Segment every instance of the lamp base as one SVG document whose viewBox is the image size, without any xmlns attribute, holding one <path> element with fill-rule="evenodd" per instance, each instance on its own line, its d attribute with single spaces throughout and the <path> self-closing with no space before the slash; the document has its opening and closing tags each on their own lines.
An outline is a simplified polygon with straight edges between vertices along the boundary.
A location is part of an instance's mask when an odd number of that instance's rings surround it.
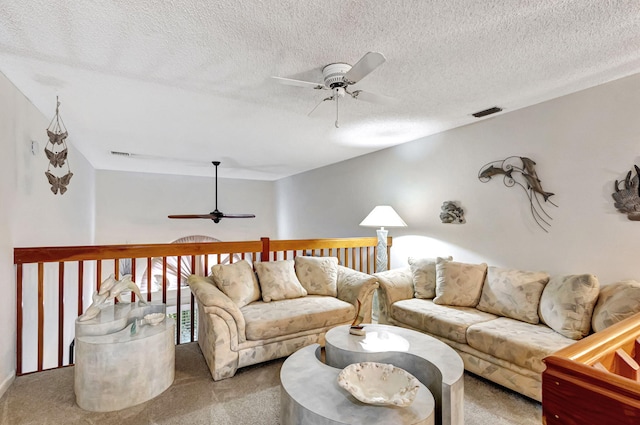
<svg viewBox="0 0 640 425">
<path fill-rule="evenodd" d="M 376 272 L 382 272 L 387 270 L 388 259 L 387 254 L 387 241 L 388 231 L 384 229 L 377 229 L 377 236 L 376 261 Z"/>
</svg>

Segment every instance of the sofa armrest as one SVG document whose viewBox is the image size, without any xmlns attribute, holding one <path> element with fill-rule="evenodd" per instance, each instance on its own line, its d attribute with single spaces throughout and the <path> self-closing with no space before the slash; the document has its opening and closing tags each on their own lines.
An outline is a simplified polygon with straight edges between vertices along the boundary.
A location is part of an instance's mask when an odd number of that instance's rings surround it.
<svg viewBox="0 0 640 425">
<path fill-rule="evenodd" d="M 350 303 L 357 308 L 358 304 L 358 299 L 361 303 L 361 307 L 360 314 L 363 318 L 363 323 L 371 323 L 373 293 L 379 287 L 375 277 L 343 266 L 338 266 L 337 291 L 337 298 Z"/>
<path fill-rule="evenodd" d="M 238 342 L 243 342 L 246 340 L 244 316 L 236 304 L 226 295 L 216 287 L 211 276 L 205 277 L 194 275 L 188 277 L 188 283 L 191 290 L 199 305 L 202 306 L 204 312 L 218 315 L 229 325 L 231 334 L 237 334 L 238 338 Z M 200 318 L 200 320 L 205 320 L 205 318 Z M 231 328 L 235 325 L 235 329 Z"/>
<path fill-rule="evenodd" d="M 380 286 L 378 293 L 379 297 L 379 305 L 380 309 L 379 318 L 379 323 L 386 323 L 389 317 L 390 308 L 395 302 L 406 299 L 410 299 L 414 297 L 414 289 L 411 271 L 409 267 L 404 267 L 390 270 L 374 274 Z"/>
</svg>

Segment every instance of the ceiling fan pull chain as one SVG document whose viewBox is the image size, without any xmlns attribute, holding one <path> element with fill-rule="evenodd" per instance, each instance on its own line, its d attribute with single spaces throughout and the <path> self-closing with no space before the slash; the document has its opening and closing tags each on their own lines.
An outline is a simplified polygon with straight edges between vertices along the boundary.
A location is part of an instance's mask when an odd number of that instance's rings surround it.
<svg viewBox="0 0 640 425">
<path fill-rule="evenodd" d="M 336 97 L 336 116 L 335 127 L 338 128 L 339 128 L 339 121 L 338 123 L 339 115 L 339 97 L 336 93 L 335 99 Z"/>
</svg>

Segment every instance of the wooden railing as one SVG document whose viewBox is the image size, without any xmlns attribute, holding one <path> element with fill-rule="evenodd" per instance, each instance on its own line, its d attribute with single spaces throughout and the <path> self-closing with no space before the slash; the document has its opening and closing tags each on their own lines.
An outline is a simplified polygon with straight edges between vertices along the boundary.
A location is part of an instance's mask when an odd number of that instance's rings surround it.
<svg viewBox="0 0 640 425">
<path fill-rule="evenodd" d="M 100 289 L 101 282 L 113 273 L 117 279 L 123 275 L 122 259 L 127 263 L 126 272 L 131 274 L 147 301 L 160 301 L 175 309 L 177 316 L 176 345 L 181 343 L 181 314 L 183 310 L 183 298 L 189 297 L 186 309 L 196 313 L 195 301 L 184 281 L 182 267 L 188 267 L 190 272 L 207 275 L 212 265 L 244 259 L 251 261 L 269 261 L 294 258 L 298 255 L 331 256 L 338 257 L 340 264 L 367 273 L 375 272 L 377 238 L 314 239 L 298 240 L 272 240 L 262 237 L 260 241 L 167 244 L 120 245 L 14 248 L 14 263 L 16 268 L 17 362 L 17 375 L 71 365 L 71 356 L 65 360 L 65 347 L 72 351 L 76 319 L 90 303 L 91 295 Z M 195 314 L 190 314 L 190 341 L 194 340 Z M 161 271 L 158 275 L 151 273 L 155 266 Z M 159 282 L 160 289 L 155 292 L 153 286 Z M 388 255 L 392 244 L 390 237 L 388 243 Z M 135 301 L 135 295 L 131 292 L 131 302 Z M 204 267 L 196 267 L 197 263 Z"/>
<path fill-rule="evenodd" d="M 640 424 L 640 313 L 633 316 L 585 338 L 545 358 L 546 368 L 542 375 L 542 397 L 543 423 L 548 425 L 589 424 Z"/>
</svg>

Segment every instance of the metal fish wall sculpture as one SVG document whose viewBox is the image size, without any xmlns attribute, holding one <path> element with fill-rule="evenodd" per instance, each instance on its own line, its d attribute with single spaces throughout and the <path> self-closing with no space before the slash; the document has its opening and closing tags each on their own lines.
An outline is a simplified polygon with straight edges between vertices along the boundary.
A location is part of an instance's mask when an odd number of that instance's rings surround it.
<svg viewBox="0 0 640 425">
<path fill-rule="evenodd" d="M 502 176 L 503 183 L 508 187 L 520 186 L 525 192 L 529 200 L 531 212 L 536 224 L 546 232 L 548 232 L 547 228 L 551 226 L 548 220 L 552 220 L 551 216 L 546 212 L 540 199 L 541 197 L 545 204 L 550 204 L 556 207 L 558 206 L 549 199 L 554 193 L 545 191 L 535 170 L 536 163 L 528 157 L 511 156 L 503 160 L 494 161 L 484 165 L 479 172 L 478 177 L 481 182 L 485 183 L 497 176 Z"/>
<path fill-rule="evenodd" d="M 629 220 L 636 221 L 640 221 L 640 168 L 634 165 L 636 175 L 631 179 L 632 171 L 628 172 L 624 181 L 624 189 L 619 188 L 622 181 L 615 180 L 615 191 L 612 195 L 615 202 L 614 206 L 622 213 L 626 213 Z"/>
</svg>

